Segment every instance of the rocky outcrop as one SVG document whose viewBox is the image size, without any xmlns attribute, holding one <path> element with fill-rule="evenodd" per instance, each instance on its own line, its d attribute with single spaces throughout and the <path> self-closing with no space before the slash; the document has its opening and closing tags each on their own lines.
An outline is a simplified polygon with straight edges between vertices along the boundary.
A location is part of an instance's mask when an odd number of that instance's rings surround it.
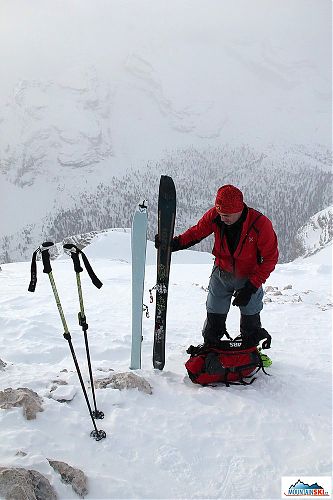
<svg viewBox="0 0 333 500">
<path fill-rule="evenodd" d="M 6 366 L 8 365 L 3 361 L 0 359 L 0 371 L 4 371 Z"/>
<path fill-rule="evenodd" d="M 84 473 L 79 469 L 73 467 L 64 462 L 53 460 L 48 459 L 50 466 L 58 473 L 59 473 L 63 482 L 71 485 L 76 494 L 77 494 L 81 497 L 87 496 L 88 492 L 88 480 Z"/>
<path fill-rule="evenodd" d="M 68 385 L 66 382 L 65 384 L 55 385 L 51 388 L 50 393 L 50 397 L 61 403 L 64 403 L 69 402 L 73 400 L 77 392 L 76 388 L 74 386 Z"/>
<path fill-rule="evenodd" d="M 36 414 L 43 411 L 42 404 L 42 400 L 37 393 L 27 388 L 19 388 L 17 389 L 7 388 L 3 391 L 0 391 L 0 409 L 9 409 L 15 407 L 22 407 L 24 416 L 27 420 L 31 420 L 36 418 Z"/>
<path fill-rule="evenodd" d="M 152 388 L 150 384 L 143 378 L 133 373 L 126 372 L 124 373 L 120 373 L 114 374 L 106 378 L 97 380 L 95 382 L 95 388 L 105 388 L 109 387 L 120 390 L 127 389 L 136 389 L 147 394 L 152 394 Z"/>
<path fill-rule="evenodd" d="M 57 500 L 57 494 L 47 479 L 40 473 L 34 470 L 29 470 L 22 468 L 14 468 L 0 467 L 0 497 L 6 500 Z"/>
</svg>

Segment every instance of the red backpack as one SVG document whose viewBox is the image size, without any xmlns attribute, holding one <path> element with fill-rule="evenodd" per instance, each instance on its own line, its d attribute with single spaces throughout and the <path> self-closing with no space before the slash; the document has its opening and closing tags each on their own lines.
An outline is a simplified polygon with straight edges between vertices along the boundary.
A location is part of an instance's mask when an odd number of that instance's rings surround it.
<svg viewBox="0 0 333 500">
<path fill-rule="evenodd" d="M 268 375 L 265 370 L 256 345 L 243 339 L 236 339 L 234 340 L 221 340 L 218 345 L 210 345 L 204 344 L 196 347 L 190 346 L 187 351 L 191 356 L 185 364 L 189 376 L 193 383 L 199 384 L 203 386 L 218 383 L 223 383 L 227 386 L 234 384 L 249 385 L 256 379 L 252 376 L 261 369 L 264 373 Z M 266 346 L 270 344 L 270 337 L 267 331 L 267 341 Z M 251 381 L 245 381 L 246 378 L 251 378 Z"/>
</svg>

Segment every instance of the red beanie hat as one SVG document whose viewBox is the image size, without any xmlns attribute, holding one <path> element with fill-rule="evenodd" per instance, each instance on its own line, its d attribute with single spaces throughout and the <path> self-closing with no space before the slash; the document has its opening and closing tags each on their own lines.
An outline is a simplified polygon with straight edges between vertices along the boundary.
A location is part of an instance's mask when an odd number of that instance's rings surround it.
<svg viewBox="0 0 333 500">
<path fill-rule="evenodd" d="M 218 189 L 215 204 L 220 212 L 228 214 L 240 212 L 242 211 L 244 207 L 243 198 L 243 194 L 239 189 L 232 185 L 225 185 Z"/>
</svg>

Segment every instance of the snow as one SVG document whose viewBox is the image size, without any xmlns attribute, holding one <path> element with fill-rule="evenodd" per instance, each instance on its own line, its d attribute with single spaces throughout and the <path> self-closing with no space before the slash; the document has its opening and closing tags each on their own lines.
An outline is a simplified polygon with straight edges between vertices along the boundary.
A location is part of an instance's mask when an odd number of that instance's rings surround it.
<svg viewBox="0 0 333 500">
<path fill-rule="evenodd" d="M 75 396 L 77 392 L 76 388 L 74 386 L 70 386 L 66 385 L 65 386 L 61 385 L 61 386 L 56 388 L 55 390 L 50 393 L 50 396 L 54 399 L 61 402 L 66 401 L 72 401 Z"/>
<path fill-rule="evenodd" d="M 83 470 L 89 478 L 89 499 L 167 499 L 186 498 L 233 499 L 280 498 L 280 477 L 294 475 L 327 476 L 331 470 L 331 333 L 332 305 L 330 293 L 331 271 L 331 246 L 310 257 L 278 266 L 266 285 L 278 287 L 282 295 L 267 294 L 273 301 L 266 304 L 262 315 L 263 325 L 272 335 L 270 378 L 260 373 L 253 385 L 246 387 L 200 387 L 191 383 L 185 373 L 186 348 L 201 341 L 201 329 L 205 316 L 206 289 L 212 265 L 210 254 L 195 255 L 194 251 L 174 254 L 170 280 L 170 301 L 168 307 L 166 366 L 163 372 L 152 369 L 152 348 L 154 305 L 150 305 L 148 290 L 155 284 L 156 274 L 153 243 L 149 241 L 145 288 L 145 303 L 149 304 L 150 318 L 143 317 L 142 369 L 135 372 L 146 379 L 153 388 L 152 396 L 135 390 L 96 389 L 97 406 L 106 416 L 97 425 L 108 434 L 105 440 L 96 443 L 89 435 L 92 427 L 62 328 L 47 276 L 43 275 L 40 261 L 37 287 L 34 295 L 27 292 L 30 275 L 29 262 L 2 265 L 0 294 L 1 316 L 0 358 L 9 364 L 1 375 L 1 390 L 7 387 L 29 387 L 43 397 L 44 411 L 33 421 L 24 420 L 21 408 L 0 411 L 0 465 L 31 467 L 46 475 L 62 499 L 77 498 L 70 487 L 62 483 L 46 458 L 64 461 Z M 110 231 L 97 236 L 86 251 L 95 272 L 105 285 L 99 290 L 92 285 L 86 272 L 81 275 L 94 375 L 97 380 L 113 372 L 129 371 L 131 338 L 131 273 L 128 231 Z M 83 336 L 77 323 L 78 301 L 72 262 L 65 257 L 52 262 L 53 272 L 78 358 L 88 385 Z M 63 395 L 77 389 L 74 399 L 64 404 L 48 397 L 56 379 L 68 382 L 57 389 Z M 228 329 L 234 337 L 238 332 L 239 311 L 233 307 L 228 317 Z M 15 456 L 18 450 L 26 452 L 27 456 Z"/>
<path fill-rule="evenodd" d="M 97 235 L 85 251 L 88 257 L 121 261 L 129 263 L 131 262 L 131 256 L 130 241 L 128 235 L 130 230 L 118 229 L 108 229 L 110 230 Z M 173 254 L 173 264 L 183 264 L 190 263 L 194 264 L 205 263 L 209 263 L 213 262 L 213 258 L 211 254 L 189 250 L 184 250 L 184 251 Z M 146 264 L 153 265 L 156 261 L 156 252 L 153 242 L 149 241 L 148 240 L 147 245 Z"/>
<path fill-rule="evenodd" d="M 320 211 L 312 216 L 306 224 L 299 229 L 296 236 L 303 248 L 303 256 L 311 255 L 327 245 L 332 240 L 333 232 L 333 206 L 330 206 L 325 209 Z"/>
</svg>

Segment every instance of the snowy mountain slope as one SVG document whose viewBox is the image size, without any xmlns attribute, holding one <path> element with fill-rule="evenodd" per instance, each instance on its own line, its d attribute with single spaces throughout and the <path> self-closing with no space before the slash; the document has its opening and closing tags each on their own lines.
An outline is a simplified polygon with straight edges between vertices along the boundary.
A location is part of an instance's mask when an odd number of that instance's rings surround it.
<svg viewBox="0 0 333 500">
<path fill-rule="evenodd" d="M 296 235 L 296 240 L 301 249 L 300 251 L 300 255 L 308 256 L 317 252 L 326 246 L 332 243 L 333 235 L 333 206 L 321 211 L 310 218 L 309 222 L 299 229 Z"/>
<path fill-rule="evenodd" d="M 143 171 L 147 164 L 163 161 L 168 153 L 196 149 L 204 156 L 199 166 L 203 171 L 210 150 L 228 145 L 240 160 L 234 164 L 230 155 L 213 159 L 222 172 L 231 159 L 234 172 L 245 165 L 247 144 L 254 149 L 257 163 L 265 169 L 275 168 L 294 171 L 298 162 L 306 168 L 330 170 L 331 130 L 330 107 L 331 96 L 330 73 L 330 2 L 291 0 L 288 5 L 270 0 L 221 2 L 212 0 L 207 9 L 198 1 L 181 0 L 170 5 L 162 0 L 90 2 L 59 1 L 51 6 L 40 0 L 28 4 L 20 0 L 1 4 L 0 56 L 6 63 L 6 72 L 0 83 L 0 201 L 1 205 L 0 236 L 0 254 L 14 261 L 26 259 L 36 241 L 48 237 L 50 232 L 59 240 L 69 235 L 119 226 L 128 227 L 124 220 L 111 224 L 112 212 L 107 212 L 108 222 L 101 225 L 98 215 L 104 208 L 104 199 L 99 197 L 104 188 L 111 188 L 120 213 L 126 212 L 132 200 L 118 190 L 117 180 L 139 184 L 127 171 Z M 69 211 L 74 213 L 76 227 L 65 233 L 57 222 Z M 101 202 L 93 217 L 84 202 L 87 196 Z M 194 177 L 189 158 L 183 167 L 188 177 Z M 324 207 L 325 203 L 312 210 L 311 215 Z M 274 184 L 269 174 L 267 182 Z"/>
<path fill-rule="evenodd" d="M 88 257 L 94 259 L 98 258 L 106 260 L 121 261 L 131 263 L 130 231 L 116 230 L 111 229 L 95 237 L 89 246 L 84 250 Z M 174 264 L 205 264 L 213 262 L 213 256 L 208 253 L 186 250 L 176 253 L 172 256 Z M 147 241 L 146 260 L 147 265 L 154 265 L 156 262 L 156 250 L 153 242 Z"/>
<path fill-rule="evenodd" d="M 157 197 L 160 175 L 171 174 L 176 184 L 178 204 L 177 208 L 176 231 L 181 232 L 196 222 L 213 203 L 216 191 L 222 184 L 233 183 L 243 190 L 246 202 L 269 216 L 273 222 L 279 238 L 281 261 L 291 260 L 299 255 L 290 243 L 294 241 L 296 232 L 312 215 L 332 203 L 331 183 L 332 174 L 325 163 L 325 168 L 321 168 L 324 158 L 306 155 L 304 149 L 292 148 L 288 151 L 276 150 L 271 147 L 266 155 L 250 147 L 235 148 L 226 145 L 220 148 L 200 150 L 193 148 L 169 153 L 159 162 L 150 162 L 139 170 L 127 171 L 117 179 L 114 175 L 106 184 L 92 172 L 88 182 L 87 177 L 79 175 L 79 181 L 86 183 L 84 188 L 77 182 L 73 191 L 71 182 L 63 183 L 56 190 L 56 184 L 52 184 L 53 199 L 48 197 L 51 191 L 39 181 L 38 186 L 22 189 L 6 183 L 6 192 L 2 200 L 5 204 L 1 218 L 4 234 L 0 239 L 0 262 L 27 260 L 41 240 L 62 241 L 70 235 L 99 231 L 112 227 L 130 227 L 134 208 L 140 198 L 148 200 L 148 232 L 151 240 L 156 232 L 157 208 Z M 197 249 L 203 251 L 210 250 L 210 243 L 204 240 Z M 285 167 L 293 164 L 293 172 Z"/>
<path fill-rule="evenodd" d="M 1 391 L 6 387 L 29 387 L 44 397 L 44 410 L 33 422 L 24 420 L 21 409 L 0 410 L 0 464 L 33 468 L 46 475 L 62 499 L 76 497 L 71 489 L 61 482 L 45 458 L 63 460 L 82 469 L 89 477 L 89 493 L 86 498 L 97 499 L 133 498 L 206 498 L 231 499 L 280 498 L 280 476 L 285 475 L 329 475 L 331 470 L 331 311 L 330 282 L 332 269 L 327 247 L 309 258 L 278 266 L 267 285 L 263 323 L 273 336 L 271 378 L 260 373 L 253 385 L 246 387 L 196 387 L 185 375 L 186 346 L 200 342 L 205 310 L 206 289 L 212 263 L 193 264 L 190 259 L 194 252 L 188 252 L 187 264 L 176 264 L 173 254 L 167 332 L 167 363 L 163 373 L 152 369 L 153 305 L 150 318 L 143 319 L 143 368 L 135 373 L 146 378 L 153 387 L 152 396 L 132 390 L 97 389 L 98 406 L 105 412 L 105 419 L 98 425 L 107 432 L 107 439 L 96 444 L 89 436 L 91 426 L 71 360 L 47 277 L 41 273 L 40 262 L 36 294 L 27 293 L 30 271 L 28 263 L 5 264 L 0 275 L 1 332 L 0 357 L 9 364 L 1 375 Z M 128 234 L 112 232 L 96 237 L 87 252 L 94 269 L 104 284 L 100 291 L 94 288 L 84 272 L 82 279 L 94 372 L 97 378 L 105 377 L 110 369 L 120 372 L 128 370 L 130 355 L 130 327 L 131 267 L 127 260 L 129 244 Z M 85 366 L 82 334 L 76 323 L 78 305 L 71 260 L 64 258 L 51 263 L 80 362 Z M 60 403 L 48 397 L 53 380 L 63 379 L 78 392 L 71 403 Z M 155 283 L 156 265 L 147 264 L 145 299 L 149 302 L 147 291 Z M 232 307 L 228 319 L 228 330 L 235 336 L 238 331 L 239 312 Z M 18 449 L 27 452 L 26 456 L 16 456 Z M 154 260 L 151 242 L 147 251 Z M 84 367 L 84 378 L 88 381 L 88 373 Z"/>
</svg>

